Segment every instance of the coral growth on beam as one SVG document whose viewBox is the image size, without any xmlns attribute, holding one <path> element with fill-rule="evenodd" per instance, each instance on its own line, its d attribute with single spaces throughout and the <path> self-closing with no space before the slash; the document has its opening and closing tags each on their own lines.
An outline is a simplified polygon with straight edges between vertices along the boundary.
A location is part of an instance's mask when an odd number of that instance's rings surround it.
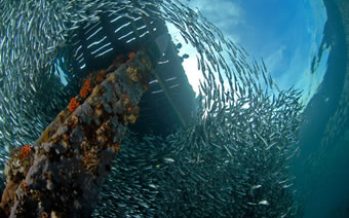
<svg viewBox="0 0 349 218">
<path fill-rule="evenodd" d="M 2 215 L 13 217 L 89 217 L 92 212 L 98 192 L 100 186 L 111 169 L 111 164 L 116 154 L 120 149 L 120 144 L 128 124 L 136 122 L 139 111 L 138 105 L 142 96 L 146 90 L 152 68 L 150 59 L 143 51 L 133 54 L 126 63 L 121 63 L 117 61 L 109 68 L 87 78 L 84 82 L 79 94 L 71 99 L 66 109 L 59 113 L 55 119 L 44 131 L 34 146 L 26 145 L 13 151 L 5 171 L 7 179 L 0 206 Z"/>
</svg>

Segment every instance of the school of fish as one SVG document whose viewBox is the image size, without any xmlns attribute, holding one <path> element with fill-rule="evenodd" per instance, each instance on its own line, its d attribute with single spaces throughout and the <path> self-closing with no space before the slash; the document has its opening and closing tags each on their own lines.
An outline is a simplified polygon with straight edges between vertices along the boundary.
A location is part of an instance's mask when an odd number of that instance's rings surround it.
<svg viewBox="0 0 349 218">
<path fill-rule="evenodd" d="M 296 217 L 299 212 L 299 208 L 293 197 L 295 190 L 293 183 L 294 177 L 290 174 L 288 163 L 297 152 L 298 129 L 302 118 L 301 113 L 300 92 L 292 89 L 280 90 L 269 74 L 264 63 L 250 60 L 246 51 L 226 38 L 216 26 L 208 21 L 199 13 L 187 7 L 182 1 L 174 0 L 122 0 L 118 1 L 102 0 L 34 0 L 20 1 L 0 0 L 0 150 L 1 166 L 6 162 L 11 148 L 35 141 L 45 127 L 67 103 L 67 99 L 76 92 L 76 88 L 63 86 L 57 69 L 65 63 L 55 61 L 55 57 L 67 47 L 75 31 L 81 24 L 98 20 L 100 12 L 117 13 L 122 9 L 135 11 L 145 17 L 150 16 L 144 8 L 155 7 L 152 14 L 174 25 L 179 31 L 185 41 L 196 49 L 196 55 L 199 68 L 204 78 L 201 82 L 197 108 L 189 125 L 176 131 L 165 137 L 150 135 L 139 137 L 134 133 L 130 132 L 122 147 L 111 173 L 103 187 L 93 217 Z M 74 79 L 74 74 L 70 74 L 66 80 Z"/>
</svg>

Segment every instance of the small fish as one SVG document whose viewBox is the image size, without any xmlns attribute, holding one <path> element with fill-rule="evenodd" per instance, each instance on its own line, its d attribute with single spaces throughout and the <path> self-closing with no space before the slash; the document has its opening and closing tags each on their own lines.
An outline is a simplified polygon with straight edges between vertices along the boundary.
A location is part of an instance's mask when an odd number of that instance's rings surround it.
<svg viewBox="0 0 349 218">
<path fill-rule="evenodd" d="M 165 159 L 164 157 L 164 162 L 170 164 L 175 162 L 176 161 L 172 158 L 170 158 L 166 157 Z"/>
<path fill-rule="evenodd" d="M 269 204 L 270 203 L 266 200 L 262 200 L 258 202 L 258 205 L 268 206 Z"/>
</svg>

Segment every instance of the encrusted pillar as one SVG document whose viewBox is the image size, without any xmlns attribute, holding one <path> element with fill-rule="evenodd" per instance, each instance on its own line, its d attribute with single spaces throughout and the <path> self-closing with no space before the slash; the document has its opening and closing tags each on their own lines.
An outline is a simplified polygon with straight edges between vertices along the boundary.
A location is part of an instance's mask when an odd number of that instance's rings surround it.
<svg viewBox="0 0 349 218">
<path fill-rule="evenodd" d="M 78 96 L 72 98 L 67 108 L 58 114 L 54 121 L 48 126 L 37 141 L 35 146 L 26 145 L 15 150 L 12 154 L 6 168 L 7 184 L 2 197 L 1 207 L 5 215 L 12 217 L 89 217 L 92 212 L 100 186 L 111 169 L 112 161 L 119 150 L 121 141 L 125 133 L 128 124 L 136 121 L 139 111 L 138 105 L 142 96 L 146 90 L 152 69 L 150 58 L 142 51 L 135 53 L 131 53 L 127 62 L 121 63 L 117 61 L 109 68 L 87 78 L 84 82 Z"/>
</svg>

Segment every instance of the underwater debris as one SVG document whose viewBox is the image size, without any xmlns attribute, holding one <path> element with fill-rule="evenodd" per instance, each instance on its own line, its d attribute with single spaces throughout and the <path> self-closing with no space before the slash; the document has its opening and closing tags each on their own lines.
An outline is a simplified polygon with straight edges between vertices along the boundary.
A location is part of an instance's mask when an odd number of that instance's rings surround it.
<svg viewBox="0 0 349 218">
<path fill-rule="evenodd" d="M 120 142 L 125 132 L 127 124 L 135 121 L 136 117 L 130 118 L 135 113 L 133 108 L 129 109 L 130 105 L 135 109 L 144 91 L 144 83 L 150 75 L 151 68 L 144 66 L 140 60 L 150 60 L 144 52 L 138 52 L 133 60 L 121 65 L 118 69 L 107 74 L 105 80 L 95 87 L 90 95 L 84 102 L 78 103 L 74 96 L 67 109 L 72 113 L 67 116 L 61 115 L 65 112 L 60 113 L 44 132 L 46 141 L 42 143 L 42 136 L 37 142 L 34 155 L 30 146 L 26 145 L 16 151 L 8 163 L 7 178 L 7 183 L 0 206 L 5 214 L 12 217 L 44 217 L 55 212 L 61 217 L 88 217 L 93 211 L 93 199 L 97 196 L 99 187 L 111 169 L 111 163 L 115 155 L 120 149 Z M 129 83 L 120 83 L 128 77 L 127 71 L 130 67 L 137 69 L 142 79 L 137 82 Z M 100 109 L 100 114 L 90 113 L 99 105 L 104 105 Z M 24 165 L 22 160 L 31 155 L 30 164 Z M 127 122 L 120 122 L 124 113 L 128 114 Z M 117 107 L 111 107 L 107 109 L 107 105 L 113 105 L 118 102 Z M 15 161 L 18 157 L 22 161 Z M 94 119 L 91 124 L 90 118 Z M 88 83 L 87 88 L 91 88 Z"/>
</svg>

